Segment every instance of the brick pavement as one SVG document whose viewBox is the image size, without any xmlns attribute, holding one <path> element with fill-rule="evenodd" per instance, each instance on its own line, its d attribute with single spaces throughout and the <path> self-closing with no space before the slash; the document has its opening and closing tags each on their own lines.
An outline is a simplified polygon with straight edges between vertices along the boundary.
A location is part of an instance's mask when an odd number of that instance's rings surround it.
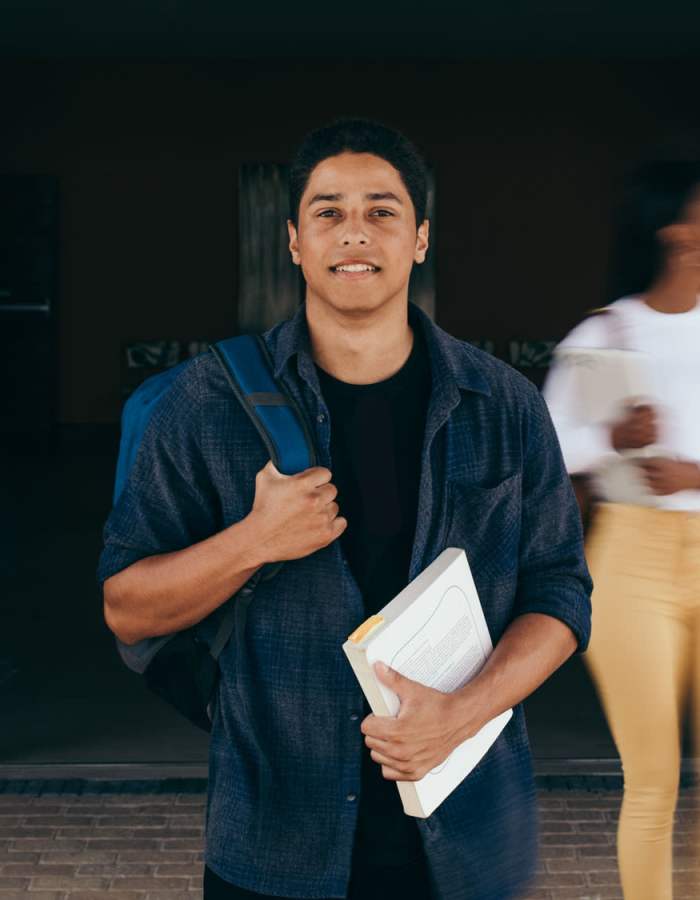
<svg viewBox="0 0 700 900">
<path fill-rule="evenodd" d="M 103 895 L 108 900 L 190 900 L 201 896 L 203 822 L 205 797 L 201 794 L 0 793 L 0 900 L 96 900 Z M 616 872 L 615 830 L 620 800 L 620 791 L 541 791 L 542 850 L 538 879 L 527 900 L 615 900 L 622 897 Z M 690 900 L 700 897 L 700 869 L 691 854 L 695 795 L 685 788 L 681 793 L 676 830 L 674 900 Z"/>
</svg>

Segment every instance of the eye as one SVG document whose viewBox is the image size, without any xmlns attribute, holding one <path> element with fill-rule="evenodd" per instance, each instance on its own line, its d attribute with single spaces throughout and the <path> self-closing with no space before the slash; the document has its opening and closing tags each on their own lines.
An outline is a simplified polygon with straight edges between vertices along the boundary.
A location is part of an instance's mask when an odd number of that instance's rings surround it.
<svg viewBox="0 0 700 900">
<path fill-rule="evenodd" d="M 386 209 L 379 209 L 371 211 L 370 215 L 375 215 L 378 217 L 385 217 L 389 216 L 391 217 L 395 216 L 394 210 Z"/>
<path fill-rule="evenodd" d="M 327 209 L 321 211 L 318 215 L 318 217 L 331 217 L 339 214 L 338 210 L 332 209 Z"/>
</svg>

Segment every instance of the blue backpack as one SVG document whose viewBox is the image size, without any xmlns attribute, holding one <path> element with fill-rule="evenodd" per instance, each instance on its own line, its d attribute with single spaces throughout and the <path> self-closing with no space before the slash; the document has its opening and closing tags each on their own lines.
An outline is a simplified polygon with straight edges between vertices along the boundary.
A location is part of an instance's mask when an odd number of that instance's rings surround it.
<svg viewBox="0 0 700 900">
<path fill-rule="evenodd" d="M 231 598 L 217 611 L 218 625 L 208 639 L 198 625 L 170 635 L 146 639 L 129 646 L 116 639 L 121 658 L 130 669 L 143 676 L 148 687 L 199 727 L 207 731 L 211 730 L 212 704 L 219 675 L 218 658 L 235 628 L 245 628 L 246 611 L 258 583 L 274 576 L 283 563 L 265 565 Z M 210 349 L 221 366 L 235 398 L 249 416 L 277 469 L 284 474 L 294 474 L 316 465 L 316 454 L 309 426 L 300 408 L 274 378 L 272 362 L 264 342 L 259 335 L 242 335 L 213 344 Z M 114 505 L 119 500 L 136 457 L 145 431 L 157 407 L 181 372 L 193 361 L 188 360 L 146 380 L 129 398 L 122 413 L 120 443 L 113 497 Z"/>
</svg>

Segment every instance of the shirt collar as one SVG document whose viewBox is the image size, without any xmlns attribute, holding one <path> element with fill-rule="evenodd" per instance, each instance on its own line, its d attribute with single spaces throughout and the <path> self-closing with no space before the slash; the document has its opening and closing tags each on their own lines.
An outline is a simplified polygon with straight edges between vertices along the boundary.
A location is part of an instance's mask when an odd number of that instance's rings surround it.
<svg viewBox="0 0 700 900">
<path fill-rule="evenodd" d="M 467 344 L 449 334 L 434 323 L 426 313 L 413 303 L 409 301 L 409 320 L 412 326 L 422 327 L 429 353 L 433 388 L 439 390 L 454 387 L 488 395 L 491 393 L 489 382 L 481 370 L 477 352 Z M 292 317 L 276 325 L 264 335 L 273 360 L 275 377 L 279 378 L 291 357 L 296 354 L 307 354 L 311 359 L 311 346 L 304 303 L 302 303 Z"/>
</svg>

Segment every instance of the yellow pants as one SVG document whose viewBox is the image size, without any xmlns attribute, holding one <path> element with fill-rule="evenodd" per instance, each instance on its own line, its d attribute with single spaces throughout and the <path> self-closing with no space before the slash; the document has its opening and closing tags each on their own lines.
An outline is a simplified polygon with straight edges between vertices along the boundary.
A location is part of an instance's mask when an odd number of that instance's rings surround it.
<svg viewBox="0 0 700 900">
<path fill-rule="evenodd" d="M 603 503 L 598 509 L 587 543 L 587 558 L 594 582 L 592 640 L 585 658 L 597 688 L 622 761 L 625 787 L 618 831 L 618 859 L 625 900 L 672 900 L 672 833 L 680 770 L 682 722 L 688 702 L 698 724 L 700 707 L 700 514 Z"/>
</svg>

